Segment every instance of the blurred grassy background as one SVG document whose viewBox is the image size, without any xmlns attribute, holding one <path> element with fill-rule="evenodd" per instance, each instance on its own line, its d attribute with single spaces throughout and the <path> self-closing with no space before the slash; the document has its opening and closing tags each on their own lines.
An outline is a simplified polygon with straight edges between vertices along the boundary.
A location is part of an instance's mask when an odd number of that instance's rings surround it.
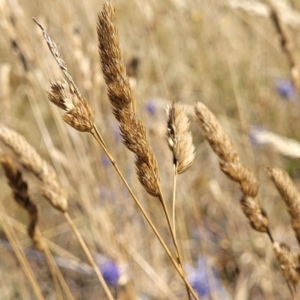
<svg viewBox="0 0 300 300">
<path fill-rule="evenodd" d="M 76 132 L 61 120 L 60 111 L 48 103 L 46 92 L 49 88 L 49 80 L 61 79 L 62 75 L 47 47 L 40 31 L 31 18 L 35 17 L 58 44 L 69 69 L 82 94 L 86 97 L 95 111 L 96 121 L 107 144 L 130 183 L 170 245 L 171 241 L 158 203 L 145 192 L 136 179 L 132 155 L 122 146 L 117 124 L 111 112 L 98 55 L 96 29 L 97 12 L 101 10 L 103 1 L 77 1 L 1 0 L 0 5 L 0 80 L 1 122 L 23 134 L 42 156 L 53 164 L 63 185 L 69 194 L 69 212 L 88 242 L 93 254 L 100 253 L 118 264 L 125 273 L 118 284 L 112 288 L 119 298 L 129 299 L 129 287 L 137 299 L 185 299 L 185 290 L 155 237 L 137 210 L 132 200 L 103 153 L 90 136 Z M 173 99 L 192 106 L 198 101 L 204 102 L 218 117 L 230 137 L 234 140 L 245 163 L 256 171 L 260 182 L 260 200 L 270 217 L 273 235 L 277 241 L 284 241 L 297 251 L 297 246 L 285 207 L 265 171 L 266 166 L 279 166 L 288 171 L 297 185 L 300 175 L 298 162 L 269 147 L 261 146 L 249 137 L 251 128 L 270 131 L 296 140 L 300 139 L 299 97 L 288 89 L 288 94 L 282 93 L 282 85 L 290 82 L 290 72 L 285 55 L 281 49 L 277 32 L 269 18 L 243 9 L 236 9 L 232 1 L 213 1 L 169 0 L 163 1 L 113 0 L 125 63 L 138 59 L 139 63 L 133 85 L 139 115 L 147 126 L 152 146 L 159 163 L 162 184 L 166 199 L 172 200 L 172 156 L 165 141 L 166 121 L 164 106 Z M 228 180 L 220 171 L 216 157 L 203 139 L 191 116 L 194 140 L 197 154 L 195 163 L 187 173 L 178 178 L 178 232 L 185 261 L 202 280 L 203 299 L 289 299 L 289 292 L 274 257 L 270 243 L 265 236 L 252 231 L 238 204 L 241 193 L 236 185 Z M 54 255 L 68 257 L 62 248 L 85 261 L 84 256 L 61 216 L 42 199 L 38 183 L 28 175 L 32 197 L 40 207 L 40 225 L 43 235 L 60 247 Z M 33 299 L 33 295 L 12 252 L 0 246 L 0 289 L 1 299 Z M 1 170 L 0 185 L 1 201 L 24 247 L 29 247 L 30 243 L 25 231 L 27 216 L 12 200 L 11 193 Z M 101 299 L 101 288 L 94 276 L 61 269 L 76 299 Z M 297 58 L 299 60 L 300 3 L 295 1 L 277 1 L 286 4 L 286 11 L 281 11 L 289 24 L 289 11 L 299 21 L 287 25 Z M 31 257 L 29 261 L 48 300 L 55 299 L 55 294 L 46 264 Z M 251 4 L 253 8 L 259 1 L 239 1 Z M 206 278 L 218 277 L 217 284 L 212 281 Z M 196 269 L 198 262 L 205 276 Z M 0 228 L 2 242 L 7 239 Z"/>
</svg>

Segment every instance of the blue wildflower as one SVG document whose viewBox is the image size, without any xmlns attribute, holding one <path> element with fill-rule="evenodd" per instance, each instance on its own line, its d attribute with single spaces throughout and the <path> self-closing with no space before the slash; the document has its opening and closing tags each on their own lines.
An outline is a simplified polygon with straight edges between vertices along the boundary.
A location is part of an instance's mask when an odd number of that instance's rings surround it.
<svg viewBox="0 0 300 300">
<path fill-rule="evenodd" d="M 146 103 L 145 107 L 146 109 L 146 110 L 150 115 L 154 115 L 156 113 L 157 109 L 157 108 L 154 102 L 150 100 Z"/>
<path fill-rule="evenodd" d="M 119 268 L 116 263 L 115 263 L 112 261 L 105 261 L 107 262 L 103 262 L 100 266 L 100 270 L 103 277 L 107 284 L 111 286 L 117 286 L 120 278 L 120 272 Z"/>
<path fill-rule="evenodd" d="M 220 299 L 228 299 L 228 296 L 225 289 L 224 289 L 216 271 L 217 270 L 209 270 L 204 257 L 199 255 L 197 263 L 197 268 L 189 267 L 191 266 L 186 266 L 187 274 L 187 278 L 193 288 L 201 299 L 211 299 L 212 294 L 220 296 L 219 300 Z"/>
<path fill-rule="evenodd" d="M 297 96 L 297 94 L 293 84 L 290 80 L 282 79 L 275 79 L 275 84 L 277 92 L 281 97 L 289 100 L 292 101 L 296 100 Z"/>
</svg>

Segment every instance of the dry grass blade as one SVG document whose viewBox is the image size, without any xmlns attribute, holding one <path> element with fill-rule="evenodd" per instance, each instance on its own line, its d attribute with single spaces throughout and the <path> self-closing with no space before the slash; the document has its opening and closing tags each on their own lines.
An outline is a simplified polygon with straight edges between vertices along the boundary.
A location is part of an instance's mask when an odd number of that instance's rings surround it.
<svg viewBox="0 0 300 300">
<path fill-rule="evenodd" d="M 176 165 L 178 174 L 184 173 L 192 164 L 194 160 L 195 156 L 195 148 L 193 144 L 192 137 L 190 130 L 190 123 L 188 118 L 184 107 L 177 103 L 174 103 L 166 108 L 168 118 L 167 123 L 167 139 L 169 147 L 173 154 L 174 164 Z"/>
<path fill-rule="evenodd" d="M 44 160 L 40 156 L 32 146 L 20 135 L 13 130 L 1 124 L 0 125 L 0 140 L 6 145 L 14 152 L 17 157 L 19 162 L 28 170 L 31 172 L 39 179 L 43 182 L 43 194 L 45 197 L 54 208 L 59 210 L 63 212 L 67 210 L 68 203 L 67 200 L 67 194 L 61 186 L 59 182 L 56 174 L 53 168 Z"/>
<path fill-rule="evenodd" d="M 288 175 L 288 174 L 279 168 L 268 168 L 268 174 L 274 183 L 285 203 L 287 207 L 292 220 L 291 219 L 292 226 L 299 244 L 300 242 L 300 195 L 297 189 Z"/>
</svg>

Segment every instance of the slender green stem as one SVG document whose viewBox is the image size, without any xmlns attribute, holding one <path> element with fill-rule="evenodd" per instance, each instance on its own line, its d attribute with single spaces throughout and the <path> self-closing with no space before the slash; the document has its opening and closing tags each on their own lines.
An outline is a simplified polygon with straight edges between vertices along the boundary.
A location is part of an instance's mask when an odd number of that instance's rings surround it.
<svg viewBox="0 0 300 300">
<path fill-rule="evenodd" d="M 96 127 L 96 125 L 94 125 L 94 131 L 90 131 L 93 136 L 103 149 L 106 154 L 110 160 L 118 174 L 128 190 L 138 207 L 146 220 L 158 239 L 165 251 L 175 268 L 178 273 L 185 283 L 189 290 L 191 292 L 195 299 L 199 300 L 199 299 L 196 293 L 191 286 L 184 275 L 182 267 L 179 266 L 177 261 L 173 258 L 173 256 L 157 230 L 155 226 L 142 206 L 132 190 L 131 189 L 127 182 L 116 163 L 114 159 L 110 154 L 104 143 L 102 142 L 103 140 L 99 132 Z"/>
</svg>

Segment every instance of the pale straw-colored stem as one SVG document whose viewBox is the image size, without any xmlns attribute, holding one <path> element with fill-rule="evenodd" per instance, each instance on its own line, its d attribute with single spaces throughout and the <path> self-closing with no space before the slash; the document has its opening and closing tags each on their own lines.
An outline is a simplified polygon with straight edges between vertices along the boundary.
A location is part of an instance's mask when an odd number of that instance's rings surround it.
<svg viewBox="0 0 300 300">
<path fill-rule="evenodd" d="M 171 235 L 175 248 L 177 259 L 177 261 L 181 268 L 182 272 L 182 274 L 186 280 L 185 270 L 184 272 L 182 260 L 179 249 L 177 241 L 174 230 L 172 226 L 171 221 L 164 198 L 160 187 L 160 194 L 159 196 L 160 202 L 162 205 L 163 210 L 166 218 Z M 190 290 L 186 284 L 186 287 L 189 299 L 191 300 Z"/>
<path fill-rule="evenodd" d="M 13 230 L 10 230 L 7 225 L 9 221 L 7 220 L 6 215 L 7 214 L 0 214 L 0 222 L 5 234 L 7 237 L 22 268 L 31 285 L 36 296 L 38 300 L 42 300 L 46 299 L 44 298 L 36 280 L 27 260 L 16 235 Z M 4 209 L 2 205 L 2 203 L 0 203 L 1 209 L 2 210 Z"/>
<path fill-rule="evenodd" d="M 187 287 L 189 292 L 193 295 L 194 298 L 199 300 L 199 298 L 187 280 L 182 268 L 174 258 L 170 251 L 168 247 L 163 240 L 161 236 L 157 230 L 155 226 L 146 212 L 130 187 L 127 182 L 119 168 L 114 159 L 109 152 L 102 142 L 102 138 L 96 126 L 97 125 L 94 125 L 94 129 L 91 133 L 93 136 L 103 149 L 106 154 L 110 160 L 118 174 L 134 200 L 141 212 L 144 217 L 155 234 L 165 251 L 175 268 L 178 273 L 185 283 Z M 175 249 L 177 244 L 176 242 Z M 170 218 L 169 220 L 169 224 L 170 222 Z"/>
<path fill-rule="evenodd" d="M 45 240 L 40 231 L 39 227 L 37 227 L 36 230 L 37 234 L 40 236 L 43 247 L 43 250 L 47 260 L 48 265 L 52 273 L 56 275 L 58 280 L 62 287 L 68 300 L 73 300 L 74 298 L 70 291 L 70 290 L 67 284 L 58 267 L 47 245 Z"/>
<path fill-rule="evenodd" d="M 94 270 L 106 294 L 109 300 L 114 300 L 114 299 L 104 279 L 89 250 L 81 235 L 76 227 L 73 222 L 71 218 L 68 213 L 69 212 L 63 212 L 64 216 L 69 224 L 73 232 L 77 238 L 90 263 Z"/>
<path fill-rule="evenodd" d="M 46 250 L 47 246 L 46 248 L 44 245 L 43 243 L 43 252 L 45 255 L 46 261 L 50 271 L 52 278 L 55 290 L 55 295 L 58 300 L 62 300 L 64 299 L 63 296 L 59 283 L 57 275 L 57 270 L 55 267 L 55 263 L 49 250 L 49 249 Z M 36 230 L 38 230 L 37 227 Z"/>
<path fill-rule="evenodd" d="M 176 195 L 177 177 L 177 165 L 178 164 L 174 165 L 173 182 L 173 187 L 172 204 L 172 223 L 174 232 L 175 240 L 176 238 Z"/>
</svg>

